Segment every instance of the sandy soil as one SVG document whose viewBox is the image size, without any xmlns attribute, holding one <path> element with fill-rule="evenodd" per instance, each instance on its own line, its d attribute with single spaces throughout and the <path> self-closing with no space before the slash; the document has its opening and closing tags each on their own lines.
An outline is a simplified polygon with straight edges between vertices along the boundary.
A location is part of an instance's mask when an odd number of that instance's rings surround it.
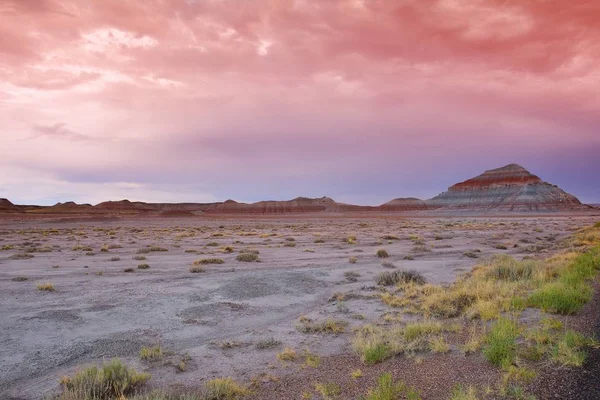
<svg viewBox="0 0 600 400">
<path fill-rule="evenodd" d="M 276 354 L 286 347 L 309 350 L 331 360 L 350 355 L 349 333 L 324 337 L 297 331 L 298 317 L 305 315 L 317 321 L 330 317 L 346 320 L 350 329 L 381 317 L 388 309 L 379 301 L 368 297 L 377 291 L 374 279 L 379 272 L 393 268 L 415 269 L 433 283 L 448 283 L 486 257 L 496 253 L 538 257 L 553 251 L 556 242 L 576 229 L 594 223 L 591 217 L 545 217 L 531 218 L 453 218 L 433 219 L 374 218 L 264 219 L 256 218 L 209 220 L 199 218 L 177 219 L 137 219 L 91 222 L 37 221 L 0 221 L 0 309 L 0 399 L 37 399 L 58 389 L 59 377 L 73 373 L 80 366 L 117 356 L 141 370 L 150 371 L 153 387 L 197 386 L 214 377 L 231 376 L 245 382 L 263 373 L 285 378 L 296 370 L 276 360 Z M 157 344 L 171 352 L 163 362 L 152 364 L 138 360 L 140 347 Z M 225 263 L 205 265 L 205 273 L 189 273 L 193 260 L 218 257 Z M 259 250 L 260 262 L 248 263 L 235 260 L 244 249 Z M 271 349 L 257 349 L 257 342 L 272 338 L 281 343 Z M 341 307 L 331 296 L 338 291 L 351 298 Z M 35 284 L 52 282 L 55 292 L 38 291 Z M 356 282 L 348 282 L 343 273 L 353 271 L 360 274 Z M 385 249 L 391 256 L 383 260 L 376 256 L 377 249 Z M 152 245 L 168 250 L 139 254 Z M 174 365 L 186 359 L 186 370 L 180 373 Z M 350 235 L 357 236 L 355 245 L 343 241 Z M 233 253 L 223 253 L 222 246 L 233 246 Z M 149 264 L 150 269 L 137 269 L 138 264 Z M 358 258 L 355 264 L 348 262 L 351 255 Z M 389 234 L 399 239 L 383 238 Z"/>
</svg>

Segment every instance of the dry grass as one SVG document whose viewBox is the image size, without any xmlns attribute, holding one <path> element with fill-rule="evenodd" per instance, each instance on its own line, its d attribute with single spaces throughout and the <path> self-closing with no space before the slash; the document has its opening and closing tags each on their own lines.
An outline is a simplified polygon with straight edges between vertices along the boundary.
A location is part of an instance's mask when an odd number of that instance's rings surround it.
<svg viewBox="0 0 600 400">
<path fill-rule="evenodd" d="M 195 260 L 192 265 L 199 265 L 218 264 L 224 264 L 224 260 L 219 258 L 208 258 L 204 259 Z"/>
<path fill-rule="evenodd" d="M 342 320 L 330 319 L 318 322 L 314 322 L 309 320 L 302 320 L 300 325 L 296 326 L 298 330 L 304 333 L 321 333 L 336 334 L 343 333 L 349 322 Z"/>
<path fill-rule="evenodd" d="M 45 291 L 54 292 L 55 290 L 55 288 L 53 284 L 51 283 L 41 283 L 37 284 L 37 290 L 41 291 Z"/>
<path fill-rule="evenodd" d="M 259 258 L 257 254 L 251 253 L 240 253 L 236 258 L 237 261 L 244 262 L 255 262 L 259 261 Z"/>
<path fill-rule="evenodd" d="M 206 270 L 203 266 L 197 265 L 192 265 L 189 267 L 189 271 L 192 273 L 202 273 L 206 271 Z"/>
</svg>

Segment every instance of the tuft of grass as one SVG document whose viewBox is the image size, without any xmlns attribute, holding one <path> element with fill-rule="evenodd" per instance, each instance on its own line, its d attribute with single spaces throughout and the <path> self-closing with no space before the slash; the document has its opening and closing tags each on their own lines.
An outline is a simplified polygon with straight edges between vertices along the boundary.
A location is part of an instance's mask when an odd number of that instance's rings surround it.
<svg viewBox="0 0 600 400">
<path fill-rule="evenodd" d="M 27 281 L 28 279 L 27 277 L 19 276 L 15 277 L 10 280 L 14 281 L 19 282 Z"/>
<path fill-rule="evenodd" d="M 355 256 L 350 256 L 349 259 L 349 263 L 354 264 L 358 261 L 358 258 Z"/>
<path fill-rule="evenodd" d="M 137 261 L 142 261 L 148 259 L 144 256 L 140 255 L 136 256 L 134 256 L 133 259 Z"/>
<path fill-rule="evenodd" d="M 388 252 L 384 249 L 378 249 L 376 253 L 377 257 L 381 258 L 385 258 L 389 257 L 389 256 Z"/>
<path fill-rule="evenodd" d="M 426 283 L 426 279 L 419 273 L 415 271 L 411 270 L 401 270 L 397 271 L 384 271 L 377 275 L 376 280 L 378 285 L 388 286 L 395 285 L 401 283 L 407 284 L 408 283 L 413 283 L 418 285 L 422 285 Z"/>
<path fill-rule="evenodd" d="M 275 338 L 271 337 L 270 338 L 266 338 L 258 341 L 255 346 L 258 349 L 270 349 L 278 346 L 281 345 L 281 341 L 275 339 Z"/>
<path fill-rule="evenodd" d="M 221 251 L 224 253 L 232 253 L 234 250 L 235 249 L 231 246 L 225 246 L 221 248 Z"/>
<path fill-rule="evenodd" d="M 470 385 L 465 387 L 461 384 L 458 384 L 453 387 L 450 398 L 449 400 L 477 400 L 477 392 L 475 387 Z"/>
<path fill-rule="evenodd" d="M 348 282 L 356 282 L 358 277 L 360 277 L 360 274 L 354 271 L 348 271 L 344 273 L 344 276 Z"/>
<path fill-rule="evenodd" d="M 204 259 L 195 260 L 192 265 L 199 265 L 218 264 L 224 264 L 224 260 L 219 258 L 208 258 Z"/>
<path fill-rule="evenodd" d="M 307 351 L 305 351 L 303 355 L 304 359 L 304 362 L 303 367 L 319 368 L 318 367 L 321 361 L 320 358 L 321 357 L 317 354 L 311 353 Z"/>
<path fill-rule="evenodd" d="M 281 360 L 282 361 L 293 361 L 297 359 L 298 357 L 296 352 L 294 349 L 286 347 L 282 352 L 277 354 L 277 359 Z"/>
<path fill-rule="evenodd" d="M 148 269 L 151 267 L 147 264 L 139 264 L 137 268 L 143 270 Z"/>
<path fill-rule="evenodd" d="M 25 253 L 17 253 L 19 254 L 15 254 L 9 257 L 12 260 L 25 260 L 30 259 L 35 257 L 31 254 Z"/>
<path fill-rule="evenodd" d="M 301 321 L 301 325 L 296 326 L 298 330 L 304 333 L 323 333 L 336 334 L 343 333 L 348 322 L 342 320 L 338 320 L 330 318 L 320 322 L 313 322 L 309 320 L 305 320 Z"/>
<path fill-rule="evenodd" d="M 341 394 L 341 387 L 337 383 L 331 382 L 325 383 L 315 383 L 315 390 L 321 395 L 324 400 L 332 399 Z"/>
<path fill-rule="evenodd" d="M 216 378 L 207 382 L 204 388 L 205 394 L 203 400 L 237 400 L 249 394 L 249 390 L 239 384 L 231 378 Z"/>
<path fill-rule="evenodd" d="M 244 262 L 255 262 L 259 260 L 259 258 L 257 254 L 251 253 L 240 253 L 236 258 L 237 261 Z"/>
<path fill-rule="evenodd" d="M 439 336 L 432 338 L 430 341 L 430 346 L 431 350 L 435 353 L 446 353 L 450 351 L 450 347 L 448 343 L 446 341 L 443 336 Z"/>
<path fill-rule="evenodd" d="M 358 369 L 351 371 L 351 377 L 356 380 L 357 379 L 363 376 L 363 372 L 359 369 Z"/>
<path fill-rule="evenodd" d="M 139 354 L 140 359 L 147 361 L 153 361 L 162 359 L 164 355 L 162 348 L 158 345 L 151 347 L 142 347 Z"/>
<path fill-rule="evenodd" d="M 99 366 L 95 365 L 87 368 L 77 373 L 72 377 L 65 377 L 60 380 L 63 387 L 63 392 L 58 399 L 81 399 L 110 400 L 122 398 L 134 394 L 136 390 L 145 384 L 150 378 L 150 374 L 139 373 L 132 368 L 129 368 L 118 359 L 114 359 Z"/>
<path fill-rule="evenodd" d="M 115 262 L 120 261 L 120 257 L 112 257 L 108 260 L 111 262 Z"/>
<path fill-rule="evenodd" d="M 413 388 L 409 387 L 402 382 L 395 383 L 391 373 L 383 373 L 378 379 L 376 388 L 370 389 L 366 397 L 366 400 L 392 400 L 401 399 L 416 400 L 420 399 L 419 393 Z"/>
<path fill-rule="evenodd" d="M 586 353 L 584 349 L 585 346 L 590 344 L 590 341 L 581 334 L 572 330 L 568 330 L 560 337 L 552 349 L 551 360 L 556 363 L 566 366 L 581 367 L 586 359 Z"/>
<path fill-rule="evenodd" d="M 363 361 L 367 364 L 374 364 L 379 363 L 385 360 L 393 355 L 391 347 L 385 343 L 374 343 L 365 347 L 362 355 Z"/>
<path fill-rule="evenodd" d="M 52 283 L 41 283 L 37 284 L 37 290 L 44 291 L 54 292 L 55 290 L 55 289 Z"/>
<path fill-rule="evenodd" d="M 134 272 L 134 268 L 126 268 L 125 267 L 124 272 L 128 273 L 132 273 Z"/>
<path fill-rule="evenodd" d="M 202 273 L 206 271 L 204 267 L 199 265 L 192 265 L 189 267 L 189 271 L 192 273 Z"/>
<path fill-rule="evenodd" d="M 516 340 L 519 334 L 519 327 L 515 322 L 506 318 L 499 318 L 492 326 L 489 333 L 486 335 L 483 353 L 487 360 L 497 367 L 507 368 L 514 363 L 516 355 Z"/>
</svg>

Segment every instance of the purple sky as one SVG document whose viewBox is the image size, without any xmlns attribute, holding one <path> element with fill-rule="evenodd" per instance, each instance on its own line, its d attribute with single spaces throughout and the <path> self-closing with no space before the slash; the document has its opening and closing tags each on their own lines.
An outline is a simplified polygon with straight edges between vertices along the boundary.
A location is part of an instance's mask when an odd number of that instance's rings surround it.
<svg viewBox="0 0 600 400">
<path fill-rule="evenodd" d="M 380 204 L 396 197 L 433 197 L 451 185 L 489 169 L 515 162 L 587 202 L 600 202 L 600 4 L 597 0 L 561 2 L 530 0 L 271 0 L 267 1 L 211 0 L 135 1 L 5 0 L 0 3 L 0 121 L 3 125 L 0 152 L 0 195 L 18 203 L 50 204 L 70 200 L 93 203 L 109 199 L 212 202 L 230 198 L 241 201 L 329 196 L 339 201 L 361 204 Z"/>
</svg>

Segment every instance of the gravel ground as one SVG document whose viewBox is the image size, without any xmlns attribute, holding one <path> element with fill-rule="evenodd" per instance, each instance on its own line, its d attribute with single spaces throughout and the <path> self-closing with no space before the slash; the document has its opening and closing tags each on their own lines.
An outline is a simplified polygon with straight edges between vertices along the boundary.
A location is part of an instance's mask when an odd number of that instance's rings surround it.
<svg viewBox="0 0 600 400">
<path fill-rule="evenodd" d="M 533 218 L 334 218 L 156 219 L 124 219 L 84 221 L 0 221 L 0 269 L 0 399 L 38 399 L 57 390 L 59 377 L 72 374 L 83 366 L 117 356 L 138 369 L 152 373 L 151 387 L 195 387 L 212 378 L 230 376 L 245 383 L 266 372 L 282 379 L 263 385 L 256 398 L 293 398 L 313 389 L 314 380 L 325 379 L 344 383 L 344 398 L 364 394 L 380 371 L 390 370 L 396 377 L 422 389 L 427 398 L 445 398 L 453 383 L 467 381 L 487 386 L 496 374 L 478 356 L 462 357 L 458 352 L 424 357 L 421 364 L 404 358 L 363 371 L 365 377 L 353 382 L 348 372 L 360 366 L 349 345 L 351 328 L 377 320 L 390 309 L 373 298 L 376 274 L 395 268 L 415 269 L 433 283 L 450 283 L 485 257 L 499 253 L 520 257 L 545 255 L 554 251 L 556 243 L 576 229 L 593 223 L 589 217 L 559 217 Z M 344 319 L 349 325 L 344 334 L 325 336 L 300 332 L 295 328 L 302 314 L 319 321 L 328 318 Z M 287 346 L 321 355 L 324 364 L 317 370 L 282 364 L 275 355 Z M 149 364 L 138 360 L 140 347 L 156 344 L 172 352 L 167 363 Z M 194 260 L 203 258 L 223 258 L 224 264 L 205 264 L 206 272 L 193 274 L 187 270 Z M 248 249 L 259 250 L 260 263 L 236 262 L 238 252 Z M 281 343 L 270 350 L 256 349 L 257 342 L 272 337 Z M 351 295 L 344 308 L 330 298 L 337 292 Z M 36 290 L 37 283 L 51 282 L 56 289 L 53 293 Z M 172 364 L 188 358 L 186 372 L 179 373 Z M 169 250 L 137 254 L 151 244 Z M 382 260 L 374 254 L 383 247 L 391 256 Z M 357 282 L 347 281 L 345 272 L 358 272 Z M 222 246 L 233 246 L 233 253 L 223 253 Z M 151 265 L 147 270 L 136 269 L 141 262 Z M 357 236 L 354 245 L 343 240 L 350 236 Z M 224 342 L 236 343 L 231 349 L 219 345 Z M 357 257 L 356 263 L 349 263 L 349 256 Z M 364 321 L 350 317 L 362 314 Z M 143 255 L 147 260 L 133 259 Z"/>
</svg>

